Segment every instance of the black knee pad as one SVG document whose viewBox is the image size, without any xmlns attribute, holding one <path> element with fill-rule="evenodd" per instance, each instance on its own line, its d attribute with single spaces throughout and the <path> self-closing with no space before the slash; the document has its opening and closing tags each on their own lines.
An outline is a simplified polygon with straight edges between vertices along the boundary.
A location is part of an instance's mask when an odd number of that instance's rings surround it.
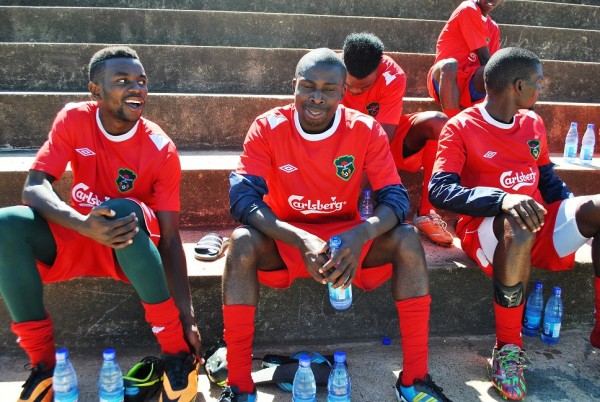
<svg viewBox="0 0 600 402">
<path fill-rule="evenodd" d="M 520 282 L 516 285 L 512 286 L 506 286 L 499 282 L 498 280 L 494 279 L 494 294 L 495 300 L 500 306 L 509 308 L 512 307 L 517 307 L 522 304 L 523 300 L 523 284 L 524 283 Z"/>
</svg>

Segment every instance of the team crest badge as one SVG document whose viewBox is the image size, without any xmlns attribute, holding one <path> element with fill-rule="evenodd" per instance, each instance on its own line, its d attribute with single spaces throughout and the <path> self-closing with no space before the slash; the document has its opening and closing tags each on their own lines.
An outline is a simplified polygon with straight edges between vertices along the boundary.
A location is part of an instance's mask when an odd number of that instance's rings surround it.
<svg viewBox="0 0 600 402">
<path fill-rule="evenodd" d="M 534 159 L 537 160 L 540 155 L 541 151 L 540 146 L 540 141 L 538 140 L 530 140 L 527 142 L 530 148 L 530 152 Z"/>
<path fill-rule="evenodd" d="M 334 160 L 334 164 L 336 168 L 336 175 L 347 182 L 351 177 L 355 170 L 354 161 L 354 156 L 350 155 L 341 156 Z"/>
<path fill-rule="evenodd" d="M 117 187 L 120 192 L 127 192 L 133 189 L 134 185 L 134 180 L 138 177 L 132 170 L 124 168 L 120 168 L 118 172 L 118 177 L 116 180 Z"/>
<path fill-rule="evenodd" d="M 376 117 L 379 111 L 379 107 L 380 107 L 379 103 L 375 102 L 372 102 L 366 106 L 366 109 L 369 115 L 373 117 Z"/>
</svg>

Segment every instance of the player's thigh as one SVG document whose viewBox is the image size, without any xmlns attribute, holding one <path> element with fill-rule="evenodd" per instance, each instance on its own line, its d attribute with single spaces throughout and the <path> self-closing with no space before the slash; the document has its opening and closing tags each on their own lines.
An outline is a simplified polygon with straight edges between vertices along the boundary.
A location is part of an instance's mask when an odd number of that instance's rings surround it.
<svg viewBox="0 0 600 402">
<path fill-rule="evenodd" d="M 56 258 L 57 246 L 54 237 L 46 220 L 31 208 L 26 206 L 12 206 L 0 209 L 0 239 L 2 239 L 3 247 L 16 247 L 21 248 L 21 244 L 29 244 L 33 253 L 33 257 L 37 260 L 49 265 L 53 264 Z"/>
<path fill-rule="evenodd" d="M 234 230 L 231 236 L 228 254 L 228 259 L 237 260 L 238 263 L 246 265 L 250 264 L 256 267 L 260 270 L 269 271 L 286 268 L 278 249 L 276 243 L 273 239 L 252 226 L 240 226 Z"/>
</svg>

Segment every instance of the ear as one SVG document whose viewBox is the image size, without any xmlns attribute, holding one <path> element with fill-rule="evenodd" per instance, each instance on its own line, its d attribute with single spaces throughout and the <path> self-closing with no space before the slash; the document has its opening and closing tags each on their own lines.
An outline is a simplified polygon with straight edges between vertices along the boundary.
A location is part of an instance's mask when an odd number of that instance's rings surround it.
<svg viewBox="0 0 600 402">
<path fill-rule="evenodd" d="M 100 86 L 91 81 L 88 84 L 88 88 L 90 92 L 93 99 L 97 101 L 101 99 L 101 93 Z"/>
</svg>

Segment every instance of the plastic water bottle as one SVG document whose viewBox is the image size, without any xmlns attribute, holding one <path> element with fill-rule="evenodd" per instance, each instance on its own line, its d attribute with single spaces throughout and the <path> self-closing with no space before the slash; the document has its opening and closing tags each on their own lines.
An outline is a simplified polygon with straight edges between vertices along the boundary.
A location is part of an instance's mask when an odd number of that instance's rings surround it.
<svg viewBox="0 0 600 402">
<path fill-rule="evenodd" d="M 301 354 L 299 357 L 299 365 L 293 380 L 292 393 L 293 397 L 292 402 L 316 402 L 316 383 L 314 375 L 310 365 L 311 365 L 311 358 L 306 354 Z"/>
<path fill-rule="evenodd" d="M 570 127 L 566 136 L 565 141 L 565 145 L 564 149 L 563 160 L 568 163 L 575 163 L 577 156 L 577 150 L 579 138 L 577 128 L 577 122 L 571 122 Z"/>
<path fill-rule="evenodd" d="M 594 124 L 588 124 L 586 130 L 582 139 L 580 155 L 580 164 L 585 165 L 591 165 L 594 152 L 595 143 L 595 139 Z"/>
<path fill-rule="evenodd" d="M 373 215 L 374 205 L 373 207 L 372 193 L 370 189 L 365 189 L 363 192 L 362 197 L 360 201 L 359 208 L 359 214 L 362 220 L 366 220 Z"/>
<path fill-rule="evenodd" d="M 552 295 L 547 302 L 544 314 L 543 329 L 541 335 L 541 340 L 548 344 L 556 344 L 559 340 L 563 310 L 563 306 L 561 298 L 561 287 L 554 287 Z"/>
<path fill-rule="evenodd" d="M 334 354 L 334 366 L 332 367 L 328 381 L 328 402 L 351 402 L 351 383 L 349 374 L 347 369 L 345 352 L 341 351 L 336 351 Z"/>
<path fill-rule="evenodd" d="M 78 381 L 77 376 L 69 357 L 68 350 L 64 348 L 56 350 L 56 364 L 53 375 L 54 402 L 74 402 L 78 401 Z"/>
<path fill-rule="evenodd" d="M 124 399 L 124 388 L 122 372 L 116 360 L 115 350 L 111 348 L 103 350 L 103 363 L 100 372 L 98 384 L 99 392 L 99 402 L 122 402 Z"/>
<path fill-rule="evenodd" d="M 352 287 L 351 285 L 344 289 L 340 287 L 336 288 L 332 287 L 331 281 L 328 285 L 329 297 L 331 305 L 336 309 L 340 310 L 344 310 L 350 307 L 352 303 Z M 333 236 L 329 241 L 330 254 L 331 258 L 334 258 L 340 250 L 342 245 L 340 236 Z"/>
<path fill-rule="evenodd" d="M 542 289 L 544 285 L 540 282 L 535 282 L 534 288 L 528 297 L 525 309 L 525 313 L 523 323 L 522 334 L 533 337 L 538 336 L 539 332 L 544 304 Z"/>
</svg>

